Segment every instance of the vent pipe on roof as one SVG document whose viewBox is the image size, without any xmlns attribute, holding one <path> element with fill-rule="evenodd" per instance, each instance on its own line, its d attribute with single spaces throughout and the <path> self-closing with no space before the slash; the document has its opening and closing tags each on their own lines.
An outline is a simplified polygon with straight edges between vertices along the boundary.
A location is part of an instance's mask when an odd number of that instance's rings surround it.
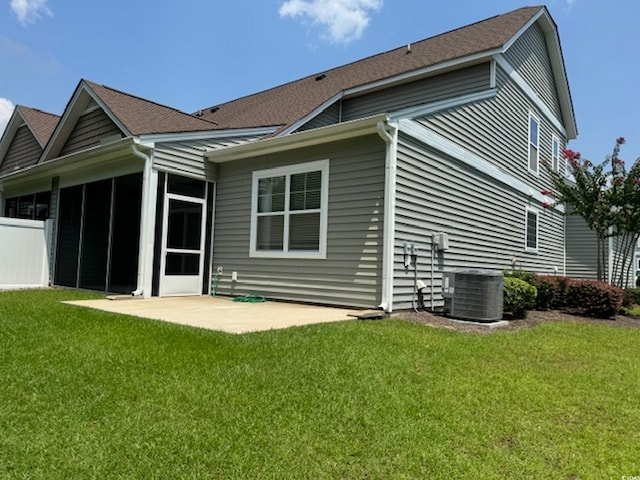
<svg viewBox="0 0 640 480">
<path fill-rule="evenodd" d="M 411 44 L 407 44 L 406 54 L 410 54 L 412 53 L 411 48 Z"/>
</svg>

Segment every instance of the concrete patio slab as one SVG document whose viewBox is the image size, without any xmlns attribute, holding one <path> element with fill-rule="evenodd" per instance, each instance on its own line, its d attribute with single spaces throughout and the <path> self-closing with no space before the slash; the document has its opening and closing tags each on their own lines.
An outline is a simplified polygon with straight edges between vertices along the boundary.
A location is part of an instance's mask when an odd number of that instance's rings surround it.
<svg viewBox="0 0 640 480">
<path fill-rule="evenodd" d="M 64 303 L 145 318 L 166 321 L 186 325 L 238 334 L 319 323 L 353 320 L 358 316 L 360 311 L 346 309 L 281 302 L 268 302 L 254 303 L 234 302 L 230 298 L 202 296 L 200 297 L 177 297 L 142 299 L 132 297 L 115 300 L 106 299 L 74 301 L 68 301 Z"/>
</svg>

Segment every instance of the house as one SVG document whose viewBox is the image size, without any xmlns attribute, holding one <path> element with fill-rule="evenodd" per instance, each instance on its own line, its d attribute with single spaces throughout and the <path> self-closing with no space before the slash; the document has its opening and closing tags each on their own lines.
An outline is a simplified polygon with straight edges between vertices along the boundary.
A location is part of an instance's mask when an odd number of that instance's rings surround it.
<svg viewBox="0 0 640 480">
<path fill-rule="evenodd" d="M 0 187 L 4 215 L 15 216 L 28 197 L 48 198 L 48 217 L 56 221 L 52 249 L 52 284 L 147 296 L 218 294 L 231 295 L 257 293 L 275 299 L 394 310 L 412 307 L 418 282 L 434 308 L 442 303 L 442 273 L 462 268 L 500 270 L 516 265 L 542 273 L 565 273 L 564 215 L 560 208 L 547 208 L 543 191 L 551 187 L 543 162 L 562 170 L 560 150 L 578 134 L 557 29 L 546 7 L 526 7 L 256 94 L 189 114 L 82 79 L 46 142 L 39 141 L 25 108 L 18 106 L 0 142 Z"/>
</svg>

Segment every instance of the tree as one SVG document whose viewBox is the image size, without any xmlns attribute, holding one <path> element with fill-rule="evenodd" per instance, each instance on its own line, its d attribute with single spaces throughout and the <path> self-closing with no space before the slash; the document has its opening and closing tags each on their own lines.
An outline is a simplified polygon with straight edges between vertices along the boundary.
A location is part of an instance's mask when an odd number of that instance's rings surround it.
<svg viewBox="0 0 640 480">
<path fill-rule="evenodd" d="M 612 154 L 599 165 L 595 165 L 588 160 L 582 158 L 580 153 L 567 149 L 561 151 L 567 163 L 572 180 L 552 169 L 545 163 L 546 170 L 549 172 L 554 192 L 542 192 L 553 197 L 556 203 L 567 204 L 567 214 L 581 216 L 596 236 L 597 264 L 597 274 L 598 280 L 609 282 L 623 288 L 627 286 L 635 247 L 640 235 L 640 161 L 636 161 L 627 173 L 625 163 L 619 156 L 620 148 L 626 141 L 622 136 L 616 140 Z M 607 251 L 606 246 L 610 237 L 614 237 L 616 244 L 616 254 L 613 260 L 612 278 L 607 278 Z"/>
</svg>

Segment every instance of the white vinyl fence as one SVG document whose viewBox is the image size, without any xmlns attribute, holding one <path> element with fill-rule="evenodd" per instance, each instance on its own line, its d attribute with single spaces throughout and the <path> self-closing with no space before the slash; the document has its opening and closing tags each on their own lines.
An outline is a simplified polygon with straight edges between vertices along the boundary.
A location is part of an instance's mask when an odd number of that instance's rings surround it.
<svg viewBox="0 0 640 480">
<path fill-rule="evenodd" d="M 52 230 L 52 220 L 44 221 L 26 220 L 0 217 L 0 290 L 27 288 L 45 287 L 49 285 L 49 249 Z"/>
</svg>

